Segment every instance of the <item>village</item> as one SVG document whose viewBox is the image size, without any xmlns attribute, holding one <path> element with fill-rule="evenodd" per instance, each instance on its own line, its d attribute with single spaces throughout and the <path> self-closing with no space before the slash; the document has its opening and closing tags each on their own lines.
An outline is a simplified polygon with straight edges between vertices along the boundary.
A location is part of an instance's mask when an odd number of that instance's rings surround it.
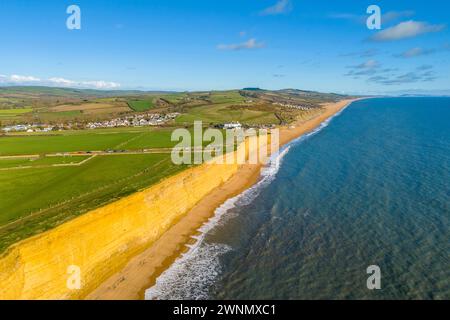
<svg viewBox="0 0 450 320">
<path fill-rule="evenodd" d="M 129 116 L 122 118 L 118 118 L 101 122 L 91 122 L 86 125 L 86 128 L 91 129 L 103 128 L 124 127 L 135 126 L 133 127 L 146 126 L 156 126 L 164 124 L 174 119 L 181 114 L 177 113 L 162 114 L 154 113 L 150 113 L 148 114 L 141 114 Z"/>
<path fill-rule="evenodd" d="M 149 113 L 147 114 L 140 114 L 127 116 L 125 117 L 102 121 L 85 123 L 76 122 L 62 123 L 56 125 L 44 124 L 19 124 L 5 127 L 1 129 L 4 133 L 13 132 L 26 132 L 30 133 L 35 132 L 46 132 L 64 130 L 71 130 L 94 129 L 103 128 L 126 127 L 132 127 L 155 126 L 166 124 L 168 122 L 175 119 L 180 113 L 157 114 L 159 113 Z"/>
<path fill-rule="evenodd" d="M 275 102 L 272 104 L 288 108 L 301 110 L 305 111 L 313 109 L 312 107 L 305 106 L 292 104 L 276 102 Z"/>
</svg>

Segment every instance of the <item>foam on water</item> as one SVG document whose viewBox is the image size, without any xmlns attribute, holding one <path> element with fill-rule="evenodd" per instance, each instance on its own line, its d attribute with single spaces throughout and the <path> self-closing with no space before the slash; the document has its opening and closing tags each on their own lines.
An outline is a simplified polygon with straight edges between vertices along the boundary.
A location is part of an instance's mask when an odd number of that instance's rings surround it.
<svg viewBox="0 0 450 320">
<path fill-rule="evenodd" d="M 283 159 L 290 149 L 292 145 L 300 142 L 317 133 L 328 125 L 332 119 L 342 113 L 343 110 L 321 123 L 321 125 L 314 130 L 294 140 L 285 146 L 281 148 L 279 152 L 271 156 L 269 164 L 261 170 L 261 178 L 259 182 L 236 197 L 228 199 L 227 201 L 215 210 L 214 216 L 209 219 L 203 226 L 198 229 L 199 235 L 191 237 L 196 240 L 194 244 L 186 245 L 189 250 L 183 254 L 165 271 L 158 277 L 154 286 L 146 290 L 145 295 L 145 300 L 152 300 L 156 299 L 163 300 L 196 300 L 207 299 L 209 289 L 214 283 L 221 271 L 221 267 L 219 257 L 233 248 L 224 244 L 214 243 L 215 244 L 208 243 L 204 240 L 207 234 L 216 227 L 225 223 L 233 214 L 230 210 L 239 206 L 244 206 L 249 204 L 258 196 L 262 189 L 273 181 L 280 168 Z"/>
</svg>

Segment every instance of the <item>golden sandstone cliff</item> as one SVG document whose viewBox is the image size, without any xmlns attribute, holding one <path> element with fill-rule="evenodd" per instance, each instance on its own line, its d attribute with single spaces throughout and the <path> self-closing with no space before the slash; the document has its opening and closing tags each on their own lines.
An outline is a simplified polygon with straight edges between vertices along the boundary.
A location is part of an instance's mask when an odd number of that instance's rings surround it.
<svg viewBox="0 0 450 320">
<path fill-rule="evenodd" d="M 122 268 L 130 258 L 146 249 L 204 196 L 230 178 L 238 169 L 238 164 L 203 164 L 196 167 L 188 169 L 147 189 L 85 214 L 54 229 L 21 242 L 11 247 L 0 259 L 0 299 L 78 299 L 84 297 L 110 276 Z M 67 284 L 70 279 L 70 266 L 79 266 L 82 284 L 81 289 L 71 289 Z"/>
</svg>

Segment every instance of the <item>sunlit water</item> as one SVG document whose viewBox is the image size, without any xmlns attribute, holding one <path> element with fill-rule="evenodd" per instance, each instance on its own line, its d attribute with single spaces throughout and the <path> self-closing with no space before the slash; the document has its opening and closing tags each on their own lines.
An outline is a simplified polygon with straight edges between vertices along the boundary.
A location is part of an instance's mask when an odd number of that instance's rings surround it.
<svg viewBox="0 0 450 320">
<path fill-rule="evenodd" d="M 195 245 L 157 280 L 157 284 L 146 292 L 147 298 L 174 299 L 450 299 L 450 98 L 384 98 L 356 102 L 318 131 L 293 143 L 282 152 L 264 172 L 261 182 L 235 199 L 231 199 L 216 211 L 215 217 L 203 227 Z M 378 265 L 381 269 L 381 290 L 368 290 L 366 268 L 371 265 Z"/>
</svg>

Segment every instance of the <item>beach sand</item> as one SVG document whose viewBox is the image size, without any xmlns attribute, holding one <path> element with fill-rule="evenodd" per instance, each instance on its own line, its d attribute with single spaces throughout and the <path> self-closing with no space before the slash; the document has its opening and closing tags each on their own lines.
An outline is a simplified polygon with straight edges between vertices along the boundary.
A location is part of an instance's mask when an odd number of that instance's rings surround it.
<svg viewBox="0 0 450 320">
<path fill-rule="evenodd" d="M 86 297 L 86 299 L 115 300 L 134 300 L 143 299 L 145 291 L 154 284 L 158 276 L 165 270 L 187 249 L 185 245 L 192 241 L 191 236 L 195 235 L 197 231 L 214 213 L 215 209 L 227 200 L 241 193 L 259 180 L 260 176 L 261 165 L 242 165 L 236 174 L 221 186 L 213 191 L 205 197 L 181 219 L 166 232 L 149 248 L 129 261 L 125 268 L 111 277 Z M 322 113 L 306 121 L 301 121 L 289 126 L 280 128 L 280 145 L 283 145 L 316 128 L 323 122 L 347 106 L 355 100 L 345 100 L 335 103 L 326 104 Z"/>
</svg>

